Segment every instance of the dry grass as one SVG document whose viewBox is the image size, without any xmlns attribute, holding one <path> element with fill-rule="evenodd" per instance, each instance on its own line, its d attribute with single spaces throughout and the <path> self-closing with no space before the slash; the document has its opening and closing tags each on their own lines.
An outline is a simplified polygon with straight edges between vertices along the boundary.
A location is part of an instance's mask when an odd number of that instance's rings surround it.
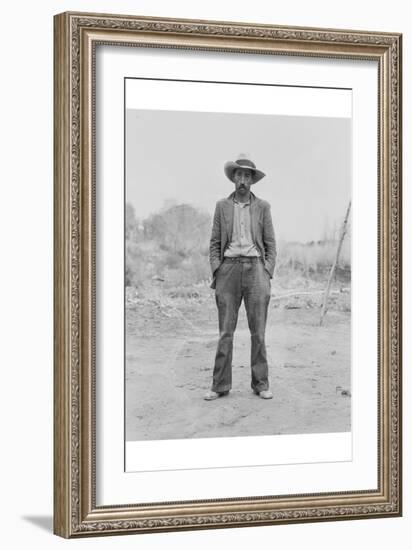
<svg viewBox="0 0 412 550">
<path fill-rule="evenodd" d="M 310 243 L 279 243 L 277 261 L 277 269 L 279 273 L 284 273 L 289 271 L 296 272 L 300 272 L 306 276 L 326 276 L 335 260 L 338 243 L 337 241 L 322 241 Z M 350 278 L 351 263 L 350 246 L 350 240 L 346 237 L 343 243 L 338 264 L 338 275 L 346 272 L 346 278 Z"/>
</svg>

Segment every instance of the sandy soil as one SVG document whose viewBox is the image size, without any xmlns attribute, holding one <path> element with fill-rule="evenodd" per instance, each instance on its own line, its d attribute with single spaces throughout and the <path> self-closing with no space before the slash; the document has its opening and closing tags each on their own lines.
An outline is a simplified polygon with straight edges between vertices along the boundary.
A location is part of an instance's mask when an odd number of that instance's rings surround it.
<svg viewBox="0 0 412 550">
<path fill-rule="evenodd" d="M 266 336 L 269 365 L 269 382 L 275 398 L 266 401 L 253 394 L 250 387 L 250 339 L 243 304 L 235 336 L 233 364 L 233 388 L 229 395 L 213 401 L 205 401 L 202 396 L 211 386 L 213 363 L 218 334 L 214 295 L 211 290 L 205 297 L 164 303 L 155 300 L 130 303 L 127 308 L 126 325 L 126 440 L 148 440 L 286 434 L 338 432 L 350 431 L 350 310 L 337 307 L 329 310 L 322 327 L 319 326 L 319 308 L 312 302 L 290 301 L 286 304 L 271 300 Z"/>
</svg>

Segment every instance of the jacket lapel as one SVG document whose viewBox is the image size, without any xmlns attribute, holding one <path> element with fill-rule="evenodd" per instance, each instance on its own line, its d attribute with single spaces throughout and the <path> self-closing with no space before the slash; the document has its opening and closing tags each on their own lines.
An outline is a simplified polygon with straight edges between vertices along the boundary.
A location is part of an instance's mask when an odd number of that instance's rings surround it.
<svg viewBox="0 0 412 550">
<path fill-rule="evenodd" d="M 250 216 L 250 222 L 251 232 L 252 242 L 256 243 L 257 223 L 259 212 L 258 202 L 253 194 L 251 194 Z"/>
<path fill-rule="evenodd" d="M 227 233 L 228 237 L 228 242 L 230 242 L 232 238 L 233 231 L 234 209 L 233 196 L 229 196 L 224 203 L 223 211 L 225 220 Z"/>
</svg>

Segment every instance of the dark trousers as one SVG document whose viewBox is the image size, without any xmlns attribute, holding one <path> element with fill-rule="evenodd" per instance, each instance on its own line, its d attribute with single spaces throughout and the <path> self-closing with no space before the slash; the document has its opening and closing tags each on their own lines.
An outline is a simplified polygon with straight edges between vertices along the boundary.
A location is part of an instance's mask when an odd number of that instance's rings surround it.
<svg viewBox="0 0 412 550">
<path fill-rule="evenodd" d="M 215 359 L 212 390 L 216 392 L 223 392 L 231 389 L 232 381 L 232 368 L 233 340 L 238 318 L 238 312 L 243 298 L 251 337 L 251 387 L 258 392 L 269 389 L 268 374 L 268 367 L 265 342 L 265 334 L 268 306 L 270 298 L 270 277 L 260 258 L 240 257 L 236 258 L 225 258 L 218 270 L 216 276 L 216 302 L 218 310 L 219 324 L 219 339 Z"/>
</svg>

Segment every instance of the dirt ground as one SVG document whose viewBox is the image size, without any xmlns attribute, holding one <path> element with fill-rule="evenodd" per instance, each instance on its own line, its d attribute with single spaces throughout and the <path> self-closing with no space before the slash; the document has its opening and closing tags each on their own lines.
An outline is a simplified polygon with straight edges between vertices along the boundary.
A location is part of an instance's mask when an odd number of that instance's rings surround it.
<svg viewBox="0 0 412 550">
<path fill-rule="evenodd" d="M 319 327 L 320 303 L 320 292 L 311 290 L 295 297 L 282 289 L 286 300 L 279 299 L 277 289 L 272 289 L 266 336 L 269 367 L 269 382 L 275 398 L 264 400 L 253 394 L 250 385 L 250 338 L 243 304 L 240 312 L 234 343 L 233 370 L 233 386 L 229 395 L 213 401 L 205 401 L 202 396 L 211 387 L 213 364 L 218 336 L 217 313 L 213 290 L 204 288 L 188 296 L 180 297 L 169 293 L 167 300 L 161 293 L 150 299 L 129 292 L 126 310 L 126 360 L 125 364 L 126 418 L 126 440 L 149 440 L 262 435 L 343 432 L 351 430 L 350 352 L 350 295 L 341 293 L 343 289 L 335 289 L 323 325 Z"/>
</svg>

